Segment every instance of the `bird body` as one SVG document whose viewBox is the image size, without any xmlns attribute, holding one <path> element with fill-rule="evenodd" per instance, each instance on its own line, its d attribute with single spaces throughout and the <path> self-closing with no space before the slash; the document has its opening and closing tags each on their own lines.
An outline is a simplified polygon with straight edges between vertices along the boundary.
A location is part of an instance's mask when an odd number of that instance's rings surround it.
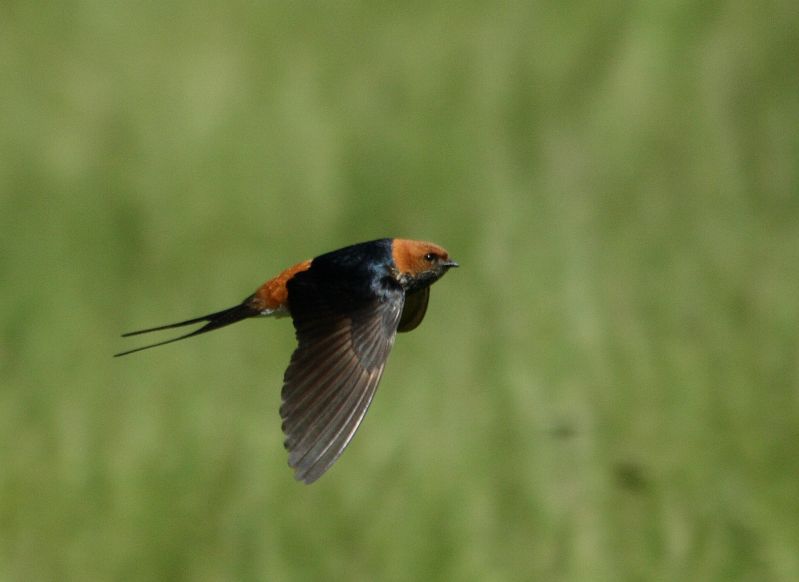
<svg viewBox="0 0 799 582">
<path fill-rule="evenodd" d="M 120 356 L 205 333 L 251 317 L 291 315 L 298 343 L 285 372 L 280 410 L 290 466 L 295 470 L 295 477 L 307 483 L 315 481 L 336 461 L 351 440 L 372 400 L 397 332 L 410 331 L 420 324 L 425 315 L 429 299 L 429 287 L 457 263 L 451 260 L 446 250 L 432 243 L 402 239 L 379 239 L 342 248 L 296 264 L 266 282 L 237 306 L 197 318 L 124 334 L 129 336 L 205 322 L 203 326 L 183 336 L 116 354 Z"/>
</svg>

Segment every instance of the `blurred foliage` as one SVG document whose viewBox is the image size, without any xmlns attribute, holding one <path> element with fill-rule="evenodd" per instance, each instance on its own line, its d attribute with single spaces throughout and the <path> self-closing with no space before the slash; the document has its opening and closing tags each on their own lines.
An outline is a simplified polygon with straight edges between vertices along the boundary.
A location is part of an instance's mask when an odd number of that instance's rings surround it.
<svg viewBox="0 0 799 582">
<path fill-rule="evenodd" d="M 794 2 L 369 2 L 27 2 L 4 0 L 0 10 L 0 580 L 583 580 L 799 581 L 799 335 L 799 74 L 799 13 Z M 282 373 L 295 342 L 289 322 L 257 321 L 117 361 L 110 354 L 128 346 L 119 332 L 205 313 L 235 303 L 286 265 L 350 243 L 384 236 L 420 238 L 442 243 L 463 266 L 436 285 L 425 325 L 398 340 L 374 404 L 350 449 L 321 481 L 308 488 L 294 482 L 286 465 L 277 410 Z"/>
</svg>

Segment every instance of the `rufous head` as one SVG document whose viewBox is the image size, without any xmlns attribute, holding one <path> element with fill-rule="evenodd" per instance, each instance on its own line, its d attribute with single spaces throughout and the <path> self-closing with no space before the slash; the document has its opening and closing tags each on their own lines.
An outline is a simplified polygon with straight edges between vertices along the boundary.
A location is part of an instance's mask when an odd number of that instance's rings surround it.
<svg viewBox="0 0 799 582">
<path fill-rule="evenodd" d="M 444 275 L 450 268 L 459 266 L 457 262 L 450 259 L 449 254 L 444 248 L 433 243 L 404 239 L 392 239 L 392 256 L 397 278 L 402 285 L 407 290 L 420 288 L 428 286 Z"/>
</svg>

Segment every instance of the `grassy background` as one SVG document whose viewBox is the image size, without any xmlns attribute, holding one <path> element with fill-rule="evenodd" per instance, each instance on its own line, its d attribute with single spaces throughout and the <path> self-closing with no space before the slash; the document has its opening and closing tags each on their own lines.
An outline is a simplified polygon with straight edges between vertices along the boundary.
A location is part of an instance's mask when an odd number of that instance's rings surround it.
<svg viewBox="0 0 799 582">
<path fill-rule="evenodd" d="M 799 123 L 799 15 L 794 2 L 478 2 L 366 3 L 3 1 L 0 13 L 0 581 L 71 580 L 568 580 L 799 581 Z M 280 380 L 295 340 L 289 322 L 253 321 L 192 341 L 118 361 L 109 356 L 130 346 L 118 333 L 224 308 L 291 263 L 347 244 L 384 235 L 429 239 L 446 246 L 463 267 L 436 285 L 425 324 L 397 342 L 377 398 L 353 444 L 329 474 L 310 488 L 294 482 L 286 465 L 278 414 Z"/>
</svg>

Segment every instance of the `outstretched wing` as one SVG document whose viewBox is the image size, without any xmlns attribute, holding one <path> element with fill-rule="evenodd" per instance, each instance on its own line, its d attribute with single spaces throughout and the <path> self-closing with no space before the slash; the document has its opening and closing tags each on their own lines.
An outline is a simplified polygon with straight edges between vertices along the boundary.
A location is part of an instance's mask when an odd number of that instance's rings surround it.
<svg viewBox="0 0 799 582">
<path fill-rule="evenodd" d="M 398 327 L 398 332 L 407 332 L 413 330 L 421 323 L 426 313 L 429 300 L 430 288 L 426 287 L 406 295 L 400 321 Z"/>
<path fill-rule="evenodd" d="M 297 276 L 290 287 L 290 303 L 298 344 L 285 373 L 280 410 L 290 466 L 295 470 L 295 478 L 308 483 L 315 481 L 337 460 L 352 439 L 370 404 L 394 341 L 403 305 L 403 293 L 398 290 L 381 297 L 364 298 L 360 301 L 337 301 L 335 295 L 321 293 L 311 277 Z"/>
</svg>

